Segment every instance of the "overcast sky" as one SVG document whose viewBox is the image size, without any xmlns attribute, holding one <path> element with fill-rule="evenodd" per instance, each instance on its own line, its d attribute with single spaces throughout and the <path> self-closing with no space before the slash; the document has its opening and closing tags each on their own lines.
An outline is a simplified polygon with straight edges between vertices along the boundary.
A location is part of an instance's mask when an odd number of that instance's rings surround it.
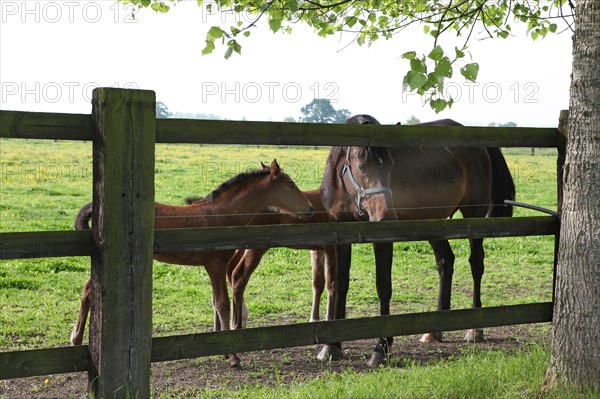
<svg viewBox="0 0 600 399">
<path fill-rule="evenodd" d="M 568 107 L 571 60 L 571 32 L 550 36 L 543 40 L 532 41 L 522 35 L 504 40 L 472 40 L 469 48 L 471 55 L 481 66 L 477 84 L 466 83 L 460 75 L 446 85 L 457 101 L 452 108 L 436 116 L 418 95 L 402 92 L 402 80 L 409 63 L 400 56 L 408 50 L 429 51 L 432 42 L 419 28 L 404 31 L 391 40 L 382 40 L 369 47 L 352 44 L 352 36 L 348 34 L 322 39 L 303 26 L 295 26 L 293 35 L 273 34 L 260 27 L 242 42 L 242 57 L 235 54 L 228 60 L 223 59 L 224 46 L 207 56 L 201 56 L 206 31 L 214 24 L 232 25 L 243 16 L 220 13 L 209 15 L 193 1 L 180 3 L 165 15 L 145 9 L 132 21 L 129 7 L 110 1 L 20 1 L 1 0 L 0 57 L 1 109 L 77 113 L 90 113 L 91 90 L 98 86 L 132 87 L 155 90 L 158 100 L 164 102 L 171 111 L 212 114 L 231 119 L 278 121 L 289 116 L 297 118 L 302 107 L 316 97 L 329 98 L 336 109 L 347 108 L 352 113 L 370 113 L 384 123 L 404 121 L 414 115 L 423 121 L 449 117 L 465 124 L 479 124 L 515 122 L 520 126 L 556 126 L 560 110 Z M 454 43 L 447 41 L 441 43 L 448 52 L 453 51 Z"/>
</svg>

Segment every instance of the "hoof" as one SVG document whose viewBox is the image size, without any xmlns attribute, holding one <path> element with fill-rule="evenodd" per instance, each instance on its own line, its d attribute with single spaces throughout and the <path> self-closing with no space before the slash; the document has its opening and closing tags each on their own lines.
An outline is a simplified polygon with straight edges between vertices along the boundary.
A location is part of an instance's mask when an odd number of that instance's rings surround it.
<svg viewBox="0 0 600 399">
<path fill-rule="evenodd" d="M 332 345 L 324 345 L 322 349 L 317 356 L 317 359 L 323 362 L 334 360 L 338 360 L 343 357 L 342 348 Z"/>
<path fill-rule="evenodd" d="M 239 357 L 235 354 L 230 354 L 229 357 L 230 363 L 230 367 L 233 369 L 241 369 L 241 363 Z"/>
<path fill-rule="evenodd" d="M 483 342 L 487 339 L 485 339 L 483 329 L 472 329 L 468 330 L 464 338 L 466 342 L 472 342 L 474 343 Z"/>
<path fill-rule="evenodd" d="M 372 368 L 375 368 L 385 363 L 385 355 L 381 352 L 374 351 L 371 356 L 369 360 L 367 361 L 367 365 Z"/>
<path fill-rule="evenodd" d="M 77 338 L 75 334 L 72 334 L 70 338 L 70 345 L 73 346 L 81 345 L 82 344 L 82 340 Z"/>
<path fill-rule="evenodd" d="M 429 333 L 425 334 L 420 338 L 420 342 L 425 343 L 432 343 L 441 342 L 443 337 L 442 333 L 441 332 L 437 332 L 435 333 Z"/>
</svg>

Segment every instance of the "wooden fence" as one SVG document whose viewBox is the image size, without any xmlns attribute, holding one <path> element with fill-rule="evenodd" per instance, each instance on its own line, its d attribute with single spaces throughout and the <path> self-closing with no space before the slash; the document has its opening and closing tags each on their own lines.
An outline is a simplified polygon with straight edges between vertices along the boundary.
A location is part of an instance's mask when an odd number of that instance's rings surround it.
<svg viewBox="0 0 600 399">
<path fill-rule="evenodd" d="M 369 222 L 152 230 L 154 191 L 154 143 L 247 144 L 325 146 L 333 145 L 416 146 L 558 147 L 558 200 L 560 208 L 565 139 L 560 128 L 504 128 L 317 124 L 155 119 L 155 93 L 150 91 L 99 88 L 94 91 L 92 115 L 0 111 L 0 137 L 73 140 L 93 140 L 93 226 L 91 231 L 59 231 L 0 233 L 0 259 L 72 256 L 91 256 L 92 276 L 95 287 L 92 302 L 89 345 L 6 352 L 0 353 L 0 379 L 4 379 L 80 371 L 87 371 L 96 397 L 126 396 L 124 387 L 142 397 L 149 397 L 150 363 L 211 355 L 379 337 L 552 321 L 552 302 L 531 304 L 350 319 L 156 338 L 151 338 L 152 252 L 216 250 L 296 245 L 407 241 L 458 238 L 558 235 L 560 220 L 551 216 L 508 218 Z M 560 122 L 567 120 L 564 112 Z"/>
</svg>

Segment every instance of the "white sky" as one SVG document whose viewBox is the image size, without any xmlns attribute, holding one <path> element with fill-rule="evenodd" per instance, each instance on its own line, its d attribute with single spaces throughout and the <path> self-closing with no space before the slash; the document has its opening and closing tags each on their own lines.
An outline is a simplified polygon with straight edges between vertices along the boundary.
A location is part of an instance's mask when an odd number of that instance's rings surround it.
<svg viewBox="0 0 600 399">
<path fill-rule="evenodd" d="M 201 56 L 205 35 L 210 26 L 224 22 L 227 27 L 242 17 L 220 13 L 210 16 L 193 1 L 180 3 L 165 15 L 146 10 L 138 14 L 136 22 L 129 19 L 129 7 L 110 1 L 25 1 L 0 0 L 0 109 L 7 110 L 89 113 L 91 92 L 97 86 L 135 87 L 154 90 L 158 100 L 166 103 L 170 111 L 215 114 L 228 119 L 281 120 L 287 116 L 299 117 L 301 108 L 315 97 L 329 98 L 336 109 L 347 108 L 353 113 L 370 113 L 384 123 L 403 122 L 413 114 L 423 121 L 441 118 L 451 118 L 466 124 L 515 121 L 519 126 L 556 126 L 560 110 L 568 107 L 571 60 L 571 34 L 553 35 L 535 42 L 522 35 L 504 40 L 472 40 L 470 46 L 471 56 L 481 65 L 477 84 L 468 83 L 459 75 L 447 86 L 457 101 L 451 109 L 437 115 L 416 95 L 402 92 L 402 80 L 409 63 L 399 56 L 409 50 L 428 52 L 433 42 L 418 29 L 404 31 L 391 40 L 382 40 L 369 47 L 345 46 L 353 40 L 350 34 L 323 39 L 302 26 L 297 26 L 292 35 L 273 34 L 262 28 L 253 31 L 249 39 L 242 39 L 242 57 L 235 54 L 227 61 L 223 59 L 224 47 L 218 47 L 212 55 Z M 453 43 L 441 42 L 447 52 L 453 52 Z"/>
</svg>

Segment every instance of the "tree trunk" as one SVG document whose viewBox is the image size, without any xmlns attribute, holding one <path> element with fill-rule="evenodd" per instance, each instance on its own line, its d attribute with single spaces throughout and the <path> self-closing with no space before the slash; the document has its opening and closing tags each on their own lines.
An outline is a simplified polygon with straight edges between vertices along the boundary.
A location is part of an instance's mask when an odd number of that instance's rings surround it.
<svg viewBox="0 0 600 399">
<path fill-rule="evenodd" d="M 573 42 L 573 65 L 568 132 L 567 152 L 564 173 L 564 191 L 553 323 L 552 328 L 552 356 L 545 376 L 544 389 L 551 389 L 557 386 L 571 384 L 577 388 L 600 388 L 600 0 L 577 0 L 576 27 Z"/>
</svg>

